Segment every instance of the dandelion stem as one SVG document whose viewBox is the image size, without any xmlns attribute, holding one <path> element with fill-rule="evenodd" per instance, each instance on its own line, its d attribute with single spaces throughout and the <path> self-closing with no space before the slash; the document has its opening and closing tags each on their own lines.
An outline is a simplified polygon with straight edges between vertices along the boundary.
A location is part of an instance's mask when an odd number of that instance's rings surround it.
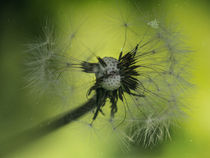
<svg viewBox="0 0 210 158">
<path fill-rule="evenodd" d="M 96 98 L 94 95 L 93 97 L 79 107 L 73 110 L 67 112 L 58 116 L 56 116 L 48 120 L 43 122 L 37 126 L 24 131 L 18 135 L 17 135 L 14 137 L 10 138 L 10 139 L 0 143 L 1 148 L 0 149 L 0 157 L 8 154 L 27 145 L 28 144 L 33 142 L 46 135 L 51 133 L 60 128 L 78 119 L 83 116 L 96 107 Z"/>
</svg>

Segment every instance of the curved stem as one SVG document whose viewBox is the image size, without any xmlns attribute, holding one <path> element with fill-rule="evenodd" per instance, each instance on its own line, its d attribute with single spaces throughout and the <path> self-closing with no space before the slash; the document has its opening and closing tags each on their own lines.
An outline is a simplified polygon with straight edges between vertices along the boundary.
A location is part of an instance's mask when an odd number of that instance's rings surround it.
<svg viewBox="0 0 210 158">
<path fill-rule="evenodd" d="M 56 116 L 48 120 L 43 122 L 37 126 L 30 129 L 26 130 L 18 135 L 5 141 L 0 144 L 0 157 L 3 156 L 4 156 L 14 151 L 23 147 L 29 143 L 30 143 L 48 134 L 53 132 L 62 127 L 78 119 L 83 116 L 96 107 L 96 98 L 94 95 L 93 97 L 79 107 L 73 110 L 67 112 L 58 116 Z"/>
</svg>

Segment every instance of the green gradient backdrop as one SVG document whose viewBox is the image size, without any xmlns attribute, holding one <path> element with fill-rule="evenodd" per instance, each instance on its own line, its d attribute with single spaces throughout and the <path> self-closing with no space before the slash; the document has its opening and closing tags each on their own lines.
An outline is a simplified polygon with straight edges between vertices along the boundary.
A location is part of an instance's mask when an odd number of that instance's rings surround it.
<svg viewBox="0 0 210 158">
<path fill-rule="evenodd" d="M 144 150 L 139 147 L 132 147 L 129 152 L 123 152 L 120 146 L 115 140 L 114 136 L 98 136 L 95 131 L 76 123 L 65 127 L 32 144 L 26 146 L 22 149 L 11 153 L 7 158 L 101 158 L 99 157 L 108 158 L 138 158 L 136 157 L 151 158 L 155 157 L 162 158 L 210 158 L 210 57 L 210 22 L 209 18 L 210 12 L 210 3 L 206 0 L 194 1 L 196 0 L 176 0 L 148 1 L 139 1 L 140 7 L 147 11 L 154 7 L 164 11 L 165 14 L 179 24 L 183 34 L 187 37 L 185 41 L 195 52 L 192 57 L 192 67 L 193 76 L 192 81 L 196 86 L 189 95 L 186 101 L 190 107 L 189 118 L 183 124 L 183 125 L 174 132 L 172 141 L 153 150 Z M 99 55 L 105 54 L 109 55 L 119 51 L 124 37 L 118 33 L 118 28 L 112 28 L 112 33 L 123 39 L 121 40 L 103 42 L 111 37 L 106 34 L 106 25 L 101 21 L 102 14 L 108 16 L 115 15 L 118 7 L 126 8 L 127 3 L 112 1 L 96 1 L 92 0 L 88 1 L 69 1 L 65 0 L 55 1 L 28 0 L 13 1 L 9 1 L 1 2 L 0 7 L 0 109 L 0 141 L 34 125 L 43 120 L 63 111 L 70 107 L 62 107 L 56 104 L 51 104 L 44 99 L 39 101 L 29 94 L 27 90 L 23 88 L 25 84 L 23 78 L 24 74 L 24 64 L 25 54 L 23 53 L 25 48 L 24 44 L 32 41 L 40 32 L 43 22 L 47 18 L 51 19 L 54 25 L 63 33 L 69 28 L 69 19 L 75 23 L 84 22 L 78 32 L 78 35 L 89 48 L 95 49 Z M 77 29 L 78 25 L 72 28 Z M 81 94 L 74 94 L 75 97 Z M 85 49 L 80 51 L 84 53 Z M 103 41 L 100 37 L 104 37 Z"/>
</svg>

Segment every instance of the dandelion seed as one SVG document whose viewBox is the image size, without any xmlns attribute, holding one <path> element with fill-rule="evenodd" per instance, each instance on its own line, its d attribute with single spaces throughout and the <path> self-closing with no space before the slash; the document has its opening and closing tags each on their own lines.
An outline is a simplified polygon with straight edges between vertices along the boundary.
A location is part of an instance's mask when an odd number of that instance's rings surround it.
<svg viewBox="0 0 210 158">
<path fill-rule="evenodd" d="M 155 29 L 158 29 L 159 28 L 159 24 L 157 20 L 158 19 L 154 19 L 154 20 L 147 23 L 148 25 Z"/>
<path fill-rule="evenodd" d="M 63 51 L 66 51 L 63 45 L 60 49 L 57 39 L 56 35 L 55 30 L 51 28 L 48 23 L 43 29 L 43 35 L 44 36 L 39 39 L 35 43 L 27 45 L 28 47 L 27 54 L 28 56 L 26 64 L 27 68 L 27 73 L 28 71 L 26 78 L 27 82 L 27 86 L 31 87 L 35 93 L 41 96 L 45 94 L 53 94 L 54 96 L 58 94 L 61 96 L 63 96 L 65 90 L 63 89 L 67 89 L 69 90 L 73 88 L 69 86 L 68 86 L 67 82 L 69 82 L 64 78 L 62 77 L 62 73 L 68 69 L 73 67 L 74 66 L 73 61 L 66 57 Z M 72 42 L 72 38 L 71 41 L 69 42 Z"/>
</svg>

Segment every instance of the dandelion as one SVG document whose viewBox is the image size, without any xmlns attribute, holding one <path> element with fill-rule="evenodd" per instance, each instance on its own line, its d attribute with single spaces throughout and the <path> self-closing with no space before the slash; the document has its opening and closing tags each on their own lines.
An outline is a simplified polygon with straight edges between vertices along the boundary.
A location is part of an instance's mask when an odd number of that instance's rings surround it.
<svg viewBox="0 0 210 158">
<path fill-rule="evenodd" d="M 32 57 L 28 65 L 30 72 L 28 80 L 31 85 L 36 85 L 36 87 L 40 87 L 40 91 L 50 88 L 55 87 L 62 93 L 66 86 L 59 85 L 67 76 L 62 74 L 67 71 L 73 72 L 73 70 L 85 75 L 90 74 L 94 75 L 94 83 L 87 90 L 87 97 L 92 96 L 89 100 L 80 107 L 74 111 L 63 115 L 50 124 L 56 128 L 66 124 L 93 110 L 90 126 L 94 126 L 94 122 L 97 121 L 99 115 L 105 115 L 104 109 L 107 107 L 107 102 L 110 102 L 110 120 L 113 130 L 122 132 L 123 138 L 132 143 L 139 143 L 146 147 L 151 147 L 162 142 L 166 139 L 171 139 L 170 129 L 175 126 L 177 122 L 185 116 L 184 109 L 184 105 L 182 102 L 182 97 L 186 88 L 190 86 L 185 73 L 189 50 L 180 39 L 180 33 L 156 17 L 141 23 L 138 21 L 132 25 L 128 21 L 123 21 L 124 32 L 123 31 L 124 39 L 121 50 L 117 58 L 110 56 L 101 57 L 96 55 L 97 62 L 90 62 L 89 59 L 85 60 L 77 59 L 71 56 L 66 55 L 66 49 L 60 49 L 56 44 L 55 38 L 50 38 L 54 35 L 49 31 L 42 43 L 34 44 L 30 47 L 32 52 Z M 126 44 L 128 43 L 130 38 L 132 38 L 132 49 L 128 49 Z M 124 109 L 124 118 L 118 119 L 121 115 L 115 116 L 123 111 L 118 109 Z M 135 30 L 131 27 L 136 27 L 142 24 L 141 28 Z M 145 28 L 144 32 L 139 34 L 138 31 L 142 31 L 142 28 Z M 67 84 L 72 85 L 69 80 Z M 124 51 L 126 47 L 128 51 Z"/>
</svg>

